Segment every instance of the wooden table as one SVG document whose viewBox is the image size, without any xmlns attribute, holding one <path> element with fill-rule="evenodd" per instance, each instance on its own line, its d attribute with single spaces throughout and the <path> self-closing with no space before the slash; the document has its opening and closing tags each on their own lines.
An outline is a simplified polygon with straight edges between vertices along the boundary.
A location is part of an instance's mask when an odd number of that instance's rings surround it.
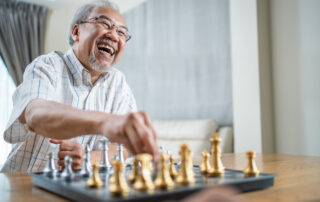
<svg viewBox="0 0 320 202">
<path fill-rule="evenodd" d="M 275 154 L 257 154 L 256 163 L 261 172 L 271 173 L 275 173 L 279 175 L 275 180 L 275 185 L 272 187 L 267 189 L 240 194 L 236 197 L 243 199 L 246 201 L 320 201 L 320 157 L 299 156 Z M 12 174 L 0 174 L 0 195 L 1 201 L 66 201 L 67 200 L 56 195 L 36 187 L 32 185 L 31 177 L 26 173 L 14 173 Z M 223 154 L 223 158 L 222 160 L 226 168 L 243 170 L 246 165 L 246 159 L 245 154 Z"/>
</svg>

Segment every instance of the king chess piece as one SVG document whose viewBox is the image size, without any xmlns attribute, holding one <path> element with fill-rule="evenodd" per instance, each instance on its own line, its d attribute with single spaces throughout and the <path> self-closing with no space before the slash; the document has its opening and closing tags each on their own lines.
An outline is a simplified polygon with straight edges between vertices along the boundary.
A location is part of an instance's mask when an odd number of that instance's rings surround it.
<svg viewBox="0 0 320 202">
<path fill-rule="evenodd" d="M 92 176 L 88 179 L 87 184 L 88 187 L 95 187 L 99 189 L 103 186 L 103 183 L 99 175 L 99 164 L 100 163 L 97 162 L 93 163 L 92 168 L 93 166 L 93 172 Z"/>
<path fill-rule="evenodd" d="M 130 189 L 123 174 L 123 165 L 120 160 L 114 160 L 113 163 L 113 168 L 114 172 L 112 177 L 113 179 L 114 180 L 110 180 L 109 184 L 109 188 L 108 188 L 112 196 L 121 196 L 125 197 L 128 196 Z"/>
<path fill-rule="evenodd" d="M 180 169 L 178 175 L 175 180 L 177 184 L 182 185 L 193 185 L 195 182 L 195 174 L 193 170 L 192 155 L 192 151 L 189 149 L 187 144 L 182 144 L 181 147 L 179 154 L 180 154 L 181 160 Z"/>
<path fill-rule="evenodd" d="M 248 164 L 247 162 L 247 166 L 243 172 L 246 178 L 247 177 L 258 177 L 259 175 L 259 171 L 257 167 L 254 158 L 255 160 L 256 155 L 254 151 L 249 151 L 246 153 Z"/>
<path fill-rule="evenodd" d="M 169 190 L 173 189 L 174 185 L 174 183 L 170 175 L 169 169 L 168 158 L 167 154 L 165 152 L 161 152 L 160 156 L 160 160 L 158 163 L 158 170 L 157 177 L 154 182 L 157 189 L 164 189 Z"/>
<path fill-rule="evenodd" d="M 221 158 L 220 144 L 221 140 L 218 135 L 216 132 L 210 140 L 211 144 L 212 161 L 211 164 L 211 168 L 209 172 L 209 176 L 214 177 L 220 177 L 224 176 L 224 167 L 222 163 Z"/>
</svg>

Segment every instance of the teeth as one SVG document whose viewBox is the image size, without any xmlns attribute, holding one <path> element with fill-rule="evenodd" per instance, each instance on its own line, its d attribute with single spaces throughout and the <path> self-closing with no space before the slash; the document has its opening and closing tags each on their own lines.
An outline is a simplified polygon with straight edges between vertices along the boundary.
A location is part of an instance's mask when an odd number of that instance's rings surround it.
<svg viewBox="0 0 320 202">
<path fill-rule="evenodd" d="M 107 52 L 111 55 L 113 55 L 115 51 L 116 50 L 112 49 L 114 48 L 108 45 L 103 44 L 99 44 L 98 47 L 98 48 L 102 48 L 107 50 Z"/>
</svg>

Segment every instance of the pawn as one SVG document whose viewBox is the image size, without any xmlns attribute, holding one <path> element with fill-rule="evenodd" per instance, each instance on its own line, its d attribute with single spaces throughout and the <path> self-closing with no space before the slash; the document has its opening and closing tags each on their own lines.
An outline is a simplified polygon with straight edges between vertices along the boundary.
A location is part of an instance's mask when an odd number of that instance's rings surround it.
<svg viewBox="0 0 320 202">
<path fill-rule="evenodd" d="M 221 140 L 218 136 L 218 133 L 215 133 L 211 139 L 210 138 L 211 146 L 212 160 L 211 164 L 211 168 L 209 172 L 209 176 L 214 177 L 220 177 L 224 176 L 224 167 L 222 163 L 221 158 L 220 144 Z"/>
<path fill-rule="evenodd" d="M 173 155 L 170 155 L 169 160 L 170 161 L 169 172 L 172 179 L 175 179 L 178 174 L 177 170 L 176 169 L 174 164 L 174 160 Z"/>
<path fill-rule="evenodd" d="M 46 167 L 44 169 L 44 173 L 49 177 L 56 177 L 58 172 L 57 173 L 57 169 L 54 161 L 53 153 L 51 151 L 48 155 L 49 161 L 48 159 Z"/>
<path fill-rule="evenodd" d="M 149 193 L 152 193 L 154 190 L 154 183 L 153 185 L 151 174 L 152 168 L 150 165 L 152 158 L 153 157 L 149 154 L 146 153 L 142 154 L 137 155 L 137 159 L 141 164 L 141 166 L 140 171 L 134 184 L 133 183 L 133 187 L 137 190 L 141 191 L 145 191 Z"/>
<path fill-rule="evenodd" d="M 157 177 L 155 180 L 155 184 L 156 188 L 161 189 L 171 190 L 174 186 L 174 183 L 170 175 L 169 170 L 168 157 L 166 153 L 164 152 L 163 151 L 160 155 L 160 161 L 158 164 L 158 172 Z"/>
<path fill-rule="evenodd" d="M 62 173 L 61 172 L 61 177 L 68 181 L 71 181 L 74 177 L 74 173 L 72 169 L 72 159 L 68 154 L 66 157 L 65 155 L 64 162 L 64 169 Z"/>
<path fill-rule="evenodd" d="M 202 150 L 203 161 L 201 165 L 200 166 L 200 172 L 205 175 L 208 174 L 211 168 L 209 160 L 210 156 L 210 155 L 205 149 L 203 152 Z"/>
<path fill-rule="evenodd" d="M 88 187 L 95 187 L 99 189 L 103 186 L 103 183 L 99 175 L 99 163 L 95 162 L 92 166 L 93 166 L 93 175 L 88 179 L 87 184 Z"/>
<path fill-rule="evenodd" d="M 133 184 L 136 180 L 138 175 L 139 167 L 139 162 L 136 158 L 133 160 L 132 171 L 129 177 L 129 179 L 130 183 Z"/>
<path fill-rule="evenodd" d="M 195 174 L 193 170 L 192 155 L 192 151 L 189 149 L 187 144 L 183 144 L 182 143 L 181 148 L 179 153 L 181 158 L 180 170 L 177 177 L 175 181 L 180 185 L 191 185 L 195 183 Z"/>
<path fill-rule="evenodd" d="M 256 165 L 255 160 L 254 161 L 256 155 L 254 151 L 248 151 L 246 154 L 248 162 L 247 166 L 243 172 L 244 172 L 245 177 L 258 177 L 259 175 L 259 170 L 258 170 Z"/>
<path fill-rule="evenodd" d="M 90 177 L 92 173 L 92 167 L 90 159 L 90 150 L 89 145 L 86 145 L 85 152 L 84 160 L 80 173 L 80 175 L 87 177 Z"/>
<path fill-rule="evenodd" d="M 113 168 L 114 172 L 112 177 L 113 179 L 112 181 L 110 177 L 109 187 L 110 188 L 108 188 L 112 196 L 121 196 L 125 197 L 128 196 L 130 189 L 127 183 L 123 174 L 123 166 L 120 160 L 114 160 L 113 163 Z"/>
</svg>

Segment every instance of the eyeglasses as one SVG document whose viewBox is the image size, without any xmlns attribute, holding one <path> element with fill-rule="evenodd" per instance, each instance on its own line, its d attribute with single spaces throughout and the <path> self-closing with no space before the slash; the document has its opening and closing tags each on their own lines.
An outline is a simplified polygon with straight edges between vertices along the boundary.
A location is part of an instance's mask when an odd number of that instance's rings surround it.
<svg viewBox="0 0 320 202">
<path fill-rule="evenodd" d="M 112 30 L 114 26 L 115 28 L 115 29 L 120 39 L 127 41 L 131 39 L 131 35 L 127 28 L 128 27 L 126 27 L 122 25 L 118 26 L 114 24 L 110 18 L 104 15 L 100 15 L 102 16 L 96 17 L 91 18 L 86 21 L 82 21 L 78 24 L 89 23 L 98 23 L 104 26 L 107 30 Z M 90 22 L 90 20 L 95 20 L 95 22 Z"/>
</svg>

